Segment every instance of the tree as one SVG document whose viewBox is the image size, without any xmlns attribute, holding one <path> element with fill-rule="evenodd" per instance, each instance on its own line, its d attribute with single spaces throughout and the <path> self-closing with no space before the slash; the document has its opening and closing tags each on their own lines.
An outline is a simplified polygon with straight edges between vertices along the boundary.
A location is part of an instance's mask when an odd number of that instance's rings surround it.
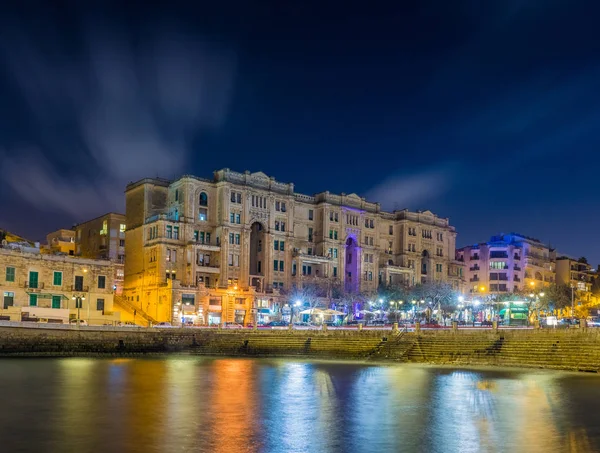
<svg viewBox="0 0 600 453">
<path fill-rule="evenodd" d="M 588 261 L 586 257 L 580 257 L 577 261 L 578 263 L 587 264 L 588 264 Z"/>
<path fill-rule="evenodd" d="M 551 310 L 563 309 L 571 306 L 572 296 L 570 286 L 565 284 L 554 284 L 544 290 L 544 296 L 540 300 L 540 307 Z"/>
</svg>

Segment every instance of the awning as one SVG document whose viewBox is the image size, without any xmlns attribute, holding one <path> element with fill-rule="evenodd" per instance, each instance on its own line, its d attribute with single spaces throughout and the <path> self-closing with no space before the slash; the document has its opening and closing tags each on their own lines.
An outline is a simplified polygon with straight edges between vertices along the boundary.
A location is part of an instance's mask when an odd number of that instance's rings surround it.
<svg viewBox="0 0 600 453">
<path fill-rule="evenodd" d="M 270 309 L 266 308 L 260 308 L 259 310 L 258 308 L 258 313 L 265 314 L 270 314 Z"/>
<path fill-rule="evenodd" d="M 33 291 L 26 291 L 27 294 L 35 294 L 40 299 L 52 299 L 52 297 L 59 296 L 63 300 L 69 300 L 69 297 L 66 296 L 61 294 L 38 293 Z"/>
</svg>

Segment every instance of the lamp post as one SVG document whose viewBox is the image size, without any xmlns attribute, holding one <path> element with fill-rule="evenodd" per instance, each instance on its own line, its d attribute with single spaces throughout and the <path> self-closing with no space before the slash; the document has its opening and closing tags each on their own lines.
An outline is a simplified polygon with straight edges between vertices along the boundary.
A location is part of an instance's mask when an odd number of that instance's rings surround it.
<svg viewBox="0 0 600 453">
<path fill-rule="evenodd" d="M 80 310 L 82 305 L 82 301 L 86 300 L 85 299 L 85 295 L 78 295 L 74 294 L 72 297 L 76 304 L 77 312 L 77 325 L 79 328 L 80 322 Z"/>
<path fill-rule="evenodd" d="M 300 300 L 296 300 L 293 305 L 291 303 L 290 306 L 290 325 L 294 326 L 293 325 L 293 324 L 294 306 L 298 308 L 301 304 L 301 302 Z"/>
</svg>

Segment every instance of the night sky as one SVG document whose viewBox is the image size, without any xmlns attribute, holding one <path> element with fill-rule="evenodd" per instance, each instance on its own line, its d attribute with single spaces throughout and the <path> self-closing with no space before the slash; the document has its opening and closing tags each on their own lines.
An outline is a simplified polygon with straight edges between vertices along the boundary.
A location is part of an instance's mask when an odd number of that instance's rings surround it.
<svg viewBox="0 0 600 453">
<path fill-rule="evenodd" d="M 124 207 L 124 184 L 145 176 L 175 177 L 185 173 L 209 177 L 215 169 L 262 171 L 284 182 L 295 182 L 297 192 L 355 192 L 388 208 L 428 209 L 451 220 L 459 232 L 458 246 L 486 240 L 494 233 L 516 231 L 541 239 L 567 254 L 588 257 L 593 264 L 600 264 L 596 176 L 600 157 L 600 3 L 580 0 L 420 1 L 397 2 L 285 2 L 279 1 L 169 2 L 169 7 L 149 6 L 90 6 L 101 2 L 4 2 L 0 9 L 0 226 L 34 239 L 43 239 L 45 232 Z"/>
</svg>

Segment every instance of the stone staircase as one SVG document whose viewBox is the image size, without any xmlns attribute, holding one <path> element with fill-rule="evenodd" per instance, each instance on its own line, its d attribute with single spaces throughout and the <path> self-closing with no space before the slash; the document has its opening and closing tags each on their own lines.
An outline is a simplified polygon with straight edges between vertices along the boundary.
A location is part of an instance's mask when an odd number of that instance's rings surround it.
<svg viewBox="0 0 600 453">
<path fill-rule="evenodd" d="M 468 365 L 485 365 L 531 367 L 566 370 L 600 372 L 600 337 L 596 335 L 581 335 L 576 333 L 563 335 L 547 334 L 543 332 L 530 331 L 517 334 L 501 333 L 487 335 L 463 333 L 451 334 L 422 335 L 408 334 L 404 341 L 406 349 L 405 354 L 400 356 L 400 360 L 421 363 Z M 404 347 L 399 344 L 390 351 L 390 358 L 394 358 L 393 353 Z M 408 338 L 412 338 L 412 347 Z"/>
<path fill-rule="evenodd" d="M 319 335 L 302 335 L 295 333 L 276 333 L 272 334 L 258 333 L 212 332 L 196 336 L 195 345 L 192 350 L 194 354 L 211 355 L 222 355 L 268 357 L 287 357 L 291 356 L 348 359 L 367 358 L 372 351 L 381 343 L 381 338 L 371 337 L 346 336 L 342 337 Z"/>
<path fill-rule="evenodd" d="M 118 311 L 119 308 L 127 312 L 133 316 L 135 312 L 136 322 L 140 318 L 144 320 L 146 325 L 156 324 L 159 322 L 129 301 L 123 296 L 115 295 L 114 296 L 114 311 Z"/>
</svg>

